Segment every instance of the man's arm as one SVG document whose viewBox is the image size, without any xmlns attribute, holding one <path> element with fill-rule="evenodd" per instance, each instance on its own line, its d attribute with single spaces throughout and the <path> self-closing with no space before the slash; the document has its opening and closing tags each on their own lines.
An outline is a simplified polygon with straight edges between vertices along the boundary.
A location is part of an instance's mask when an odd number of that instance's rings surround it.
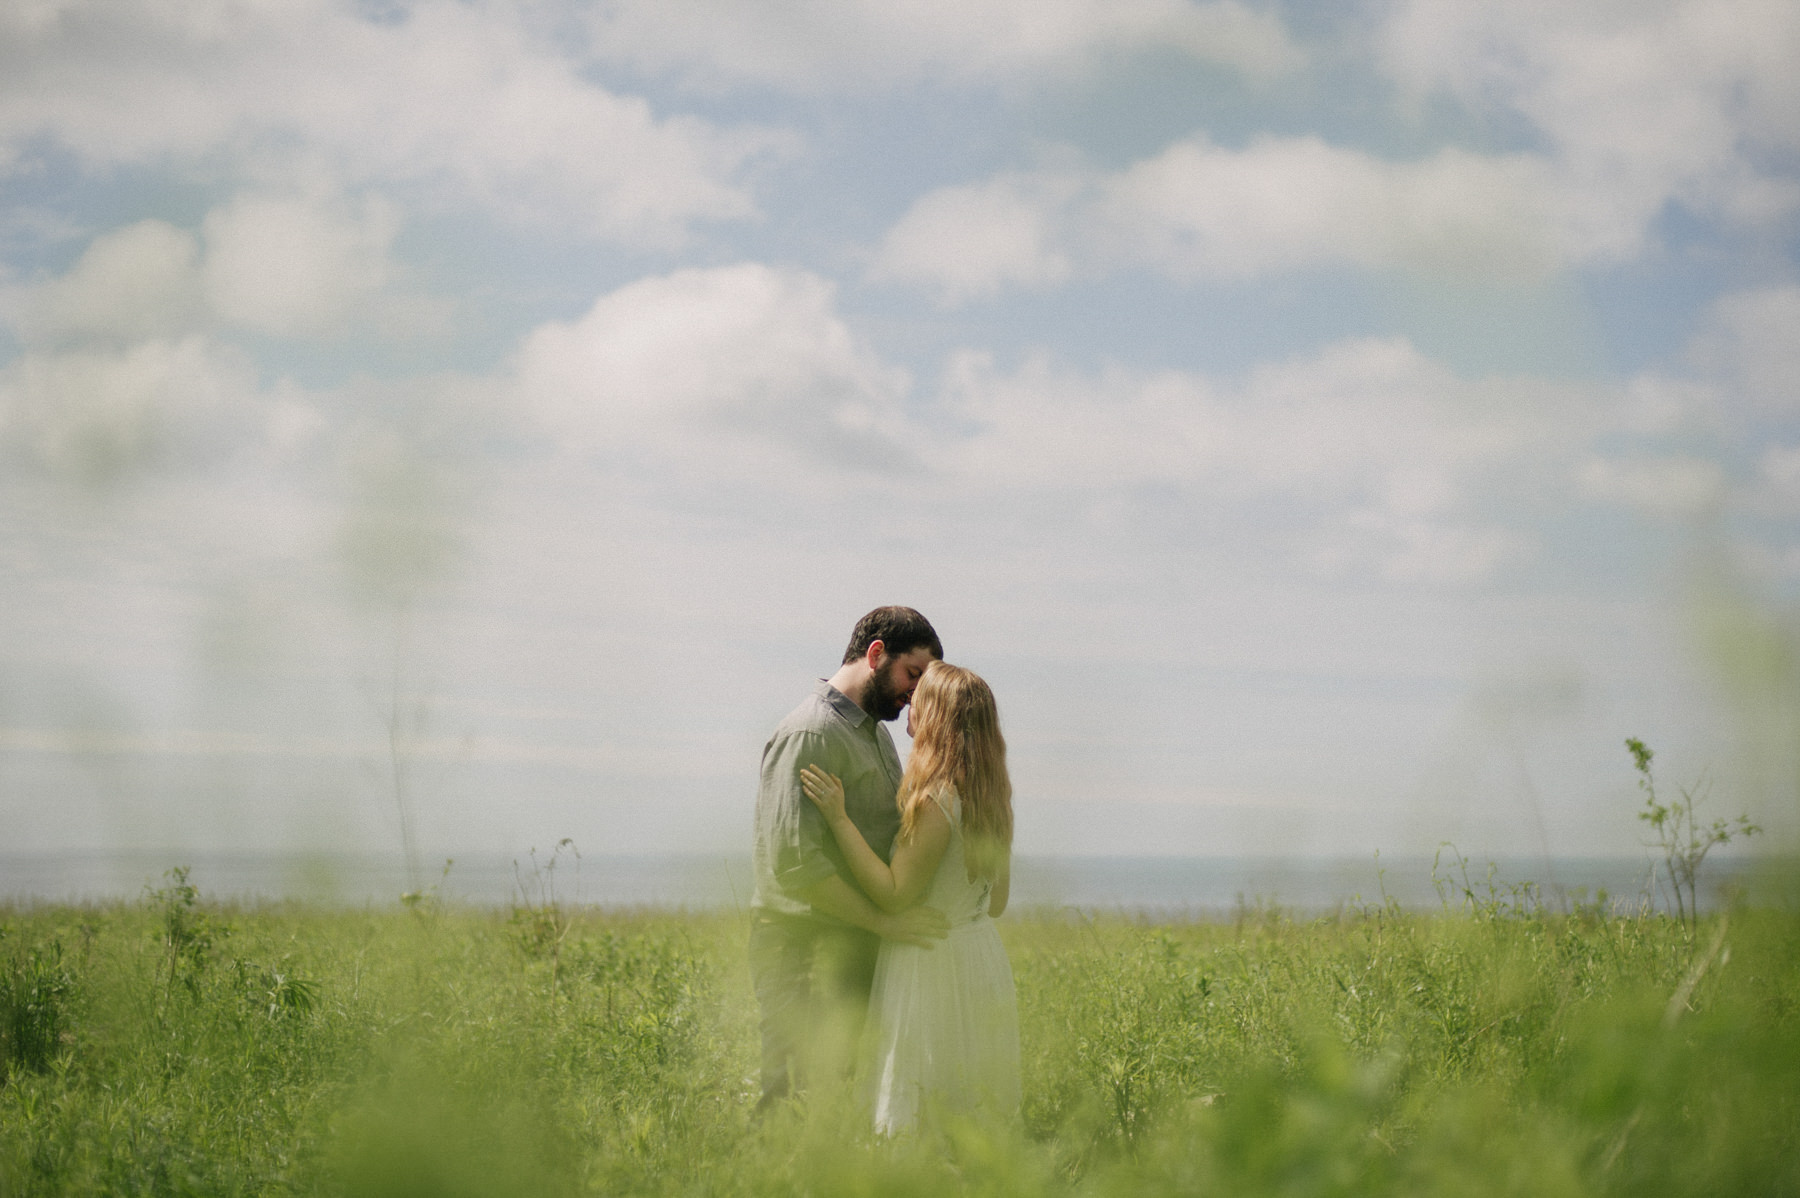
<svg viewBox="0 0 1800 1198">
<path fill-rule="evenodd" d="M 948 935 L 948 919 L 935 908 L 917 907 L 895 914 L 882 911 L 865 895 L 846 882 L 839 874 L 833 874 L 796 892 L 796 896 L 821 912 L 882 937 L 927 948 Z"/>
<path fill-rule="evenodd" d="M 806 902 L 805 891 L 838 871 L 825 846 L 832 839 L 814 807 L 804 796 L 797 776 L 802 763 L 830 758 L 830 747 L 818 733 L 807 730 L 778 734 L 765 750 L 758 800 L 759 835 L 767 847 L 777 889 L 796 900 Z"/>
</svg>

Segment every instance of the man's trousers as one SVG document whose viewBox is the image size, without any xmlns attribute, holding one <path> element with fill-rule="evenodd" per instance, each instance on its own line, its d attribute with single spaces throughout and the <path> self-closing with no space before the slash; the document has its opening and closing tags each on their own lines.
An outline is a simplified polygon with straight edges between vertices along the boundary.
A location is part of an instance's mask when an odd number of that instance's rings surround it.
<svg viewBox="0 0 1800 1198">
<path fill-rule="evenodd" d="M 762 1078 L 759 1109 L 806 1088 L 808 1080 L 826 1081 L 848 1077 L 866 1013 L 881 939 L 872 933 L 815 917 L 790 915 L 754 910 L 749 942 L 749 967 L 760 1012 Z"/>
</svg>

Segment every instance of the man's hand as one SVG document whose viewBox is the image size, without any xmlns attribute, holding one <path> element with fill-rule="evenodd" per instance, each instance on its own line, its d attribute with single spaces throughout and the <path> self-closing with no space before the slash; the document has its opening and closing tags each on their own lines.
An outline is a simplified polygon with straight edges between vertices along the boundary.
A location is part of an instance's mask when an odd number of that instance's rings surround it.
<svg viewBox="0 0 1800 1198">
<path fill-rule="evenodd" d="M 942 912 L 934 908 L 918 906 L 896 914 L 884 916 L 879 927 L 873 929 L 884 938 L 928 949 L 947 936 L 949 929 L 948 920 Z"/>
</svg>

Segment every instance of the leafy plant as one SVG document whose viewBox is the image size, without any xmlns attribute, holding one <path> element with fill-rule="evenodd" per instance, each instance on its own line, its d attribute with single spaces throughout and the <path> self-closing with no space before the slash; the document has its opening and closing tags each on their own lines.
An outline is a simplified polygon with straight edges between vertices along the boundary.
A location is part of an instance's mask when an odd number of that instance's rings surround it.
<svg viewBox="0 0 1800 1198">
<path fill-rule="evenodd" d="M 513 908 L 511 920 L 516 942 L 528 957 L 548 958 L 551 964 L 551 996 L 555 996 L 560 980 L 562 949 L 572 923 L 557 891 L 555 871 L 564 849 L 568 851 L 579 867 L 580 854 L 572 839 L 565 837 L 555 845 L 547 861 L 540 865 L 534 848 L 530 851 L 531 873 L 528 879 L 515 859 L 515 879 L 519 897 Z"/>
<path fill-rule="evenodd" d="M 53 940 L 46 946 L 35 945 L 11 958 L 0 976 L 0 1083 L 15 1071 L 45 1072 L 65 1041 L 69 1002 L 75 985 L 63 963 L 61 941 Z"/>
<path fill-rule="evenodd" d="M 1639 739 L 1629 738 L 1625 741 L 1639 776 L 1638 785 L 1645 795 L 1644 807 L 1636 817 L 1650 826 L 1655 839 L 1647 843 L 1662 851 L 1665 870 L 1657 885 L 1667 885 L 1678 918 L 1692 930 L 1697 919 L 1697 875 L 1702 862 L 1714 847 L 1759 834 L 1763 830 L 1742 813 L 1734 821 L 1716 817 L 1709 823 L 1703 822 L 1697 811 L 1710 795 L 1711 781 L 1703 775 L 1693 788 L 1679 788 L 1680 798 L 1664 802 L 1657 794 L 1651 764 L 1655 753 Z"/>
<path fill-rule="evenodd" d="M 320 991 L 318 983 L 295 972 L 289 964 L 289 957 L 285 954 L 273 965 L 265 966 L 241 959 L 232 962 L 247 999 L 271 1019 L 311 1014 L 318 1006 Z"/>
<path fill-rule="evenodd" d="M 197 993 L 199 982 L 209 964 L 214 944 L 224 930 L 210 915 L 199 907 L 199 889 L 189 881 L 190 868 L 184 866 L 171 868 L 164 876 L 169 885 L 149 891 L 148 902 L 159 916 L 160 938 L 165 951 L 163 964 L 165 993 L 179 979 L 191 993 Z"/>
</svg>

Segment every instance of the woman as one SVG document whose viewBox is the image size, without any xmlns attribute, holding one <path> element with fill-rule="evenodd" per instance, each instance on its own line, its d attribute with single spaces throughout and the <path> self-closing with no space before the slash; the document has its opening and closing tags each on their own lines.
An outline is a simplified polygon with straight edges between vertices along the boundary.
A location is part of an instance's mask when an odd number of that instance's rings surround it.
<svg viewBox="0 0 1800 1198">
<path fill-rule="evenodd" d="M 1012 814 L 1004 744 L 992 691 L 978 675 L 959 667 L 933 661 L 917 686 L 908 718 L 914 746 L 897 794 L 902 820 L 889 863 L 884 863 L 845 814 L 843 789 L 837 778 L 812 765 L 801 770 L 802 786 L 822 813 L 861 888 L 878 906 L 893 913 L 923 902 L 945 913 L 952 925 L 948 938 L 931 950 L 883 940 L 872 988 L 869 1021 L 873 1055 L 868 1077 L 876 1129 L 889 1135 L 916 1125 L 924 1108 L 962 1112 L 981 1109 L 1016 1117 L 1020 1092 L 1016 997 L 1009 962 L 991 918 L 1004 911 L 1009 894 Z"/>
</svg>

